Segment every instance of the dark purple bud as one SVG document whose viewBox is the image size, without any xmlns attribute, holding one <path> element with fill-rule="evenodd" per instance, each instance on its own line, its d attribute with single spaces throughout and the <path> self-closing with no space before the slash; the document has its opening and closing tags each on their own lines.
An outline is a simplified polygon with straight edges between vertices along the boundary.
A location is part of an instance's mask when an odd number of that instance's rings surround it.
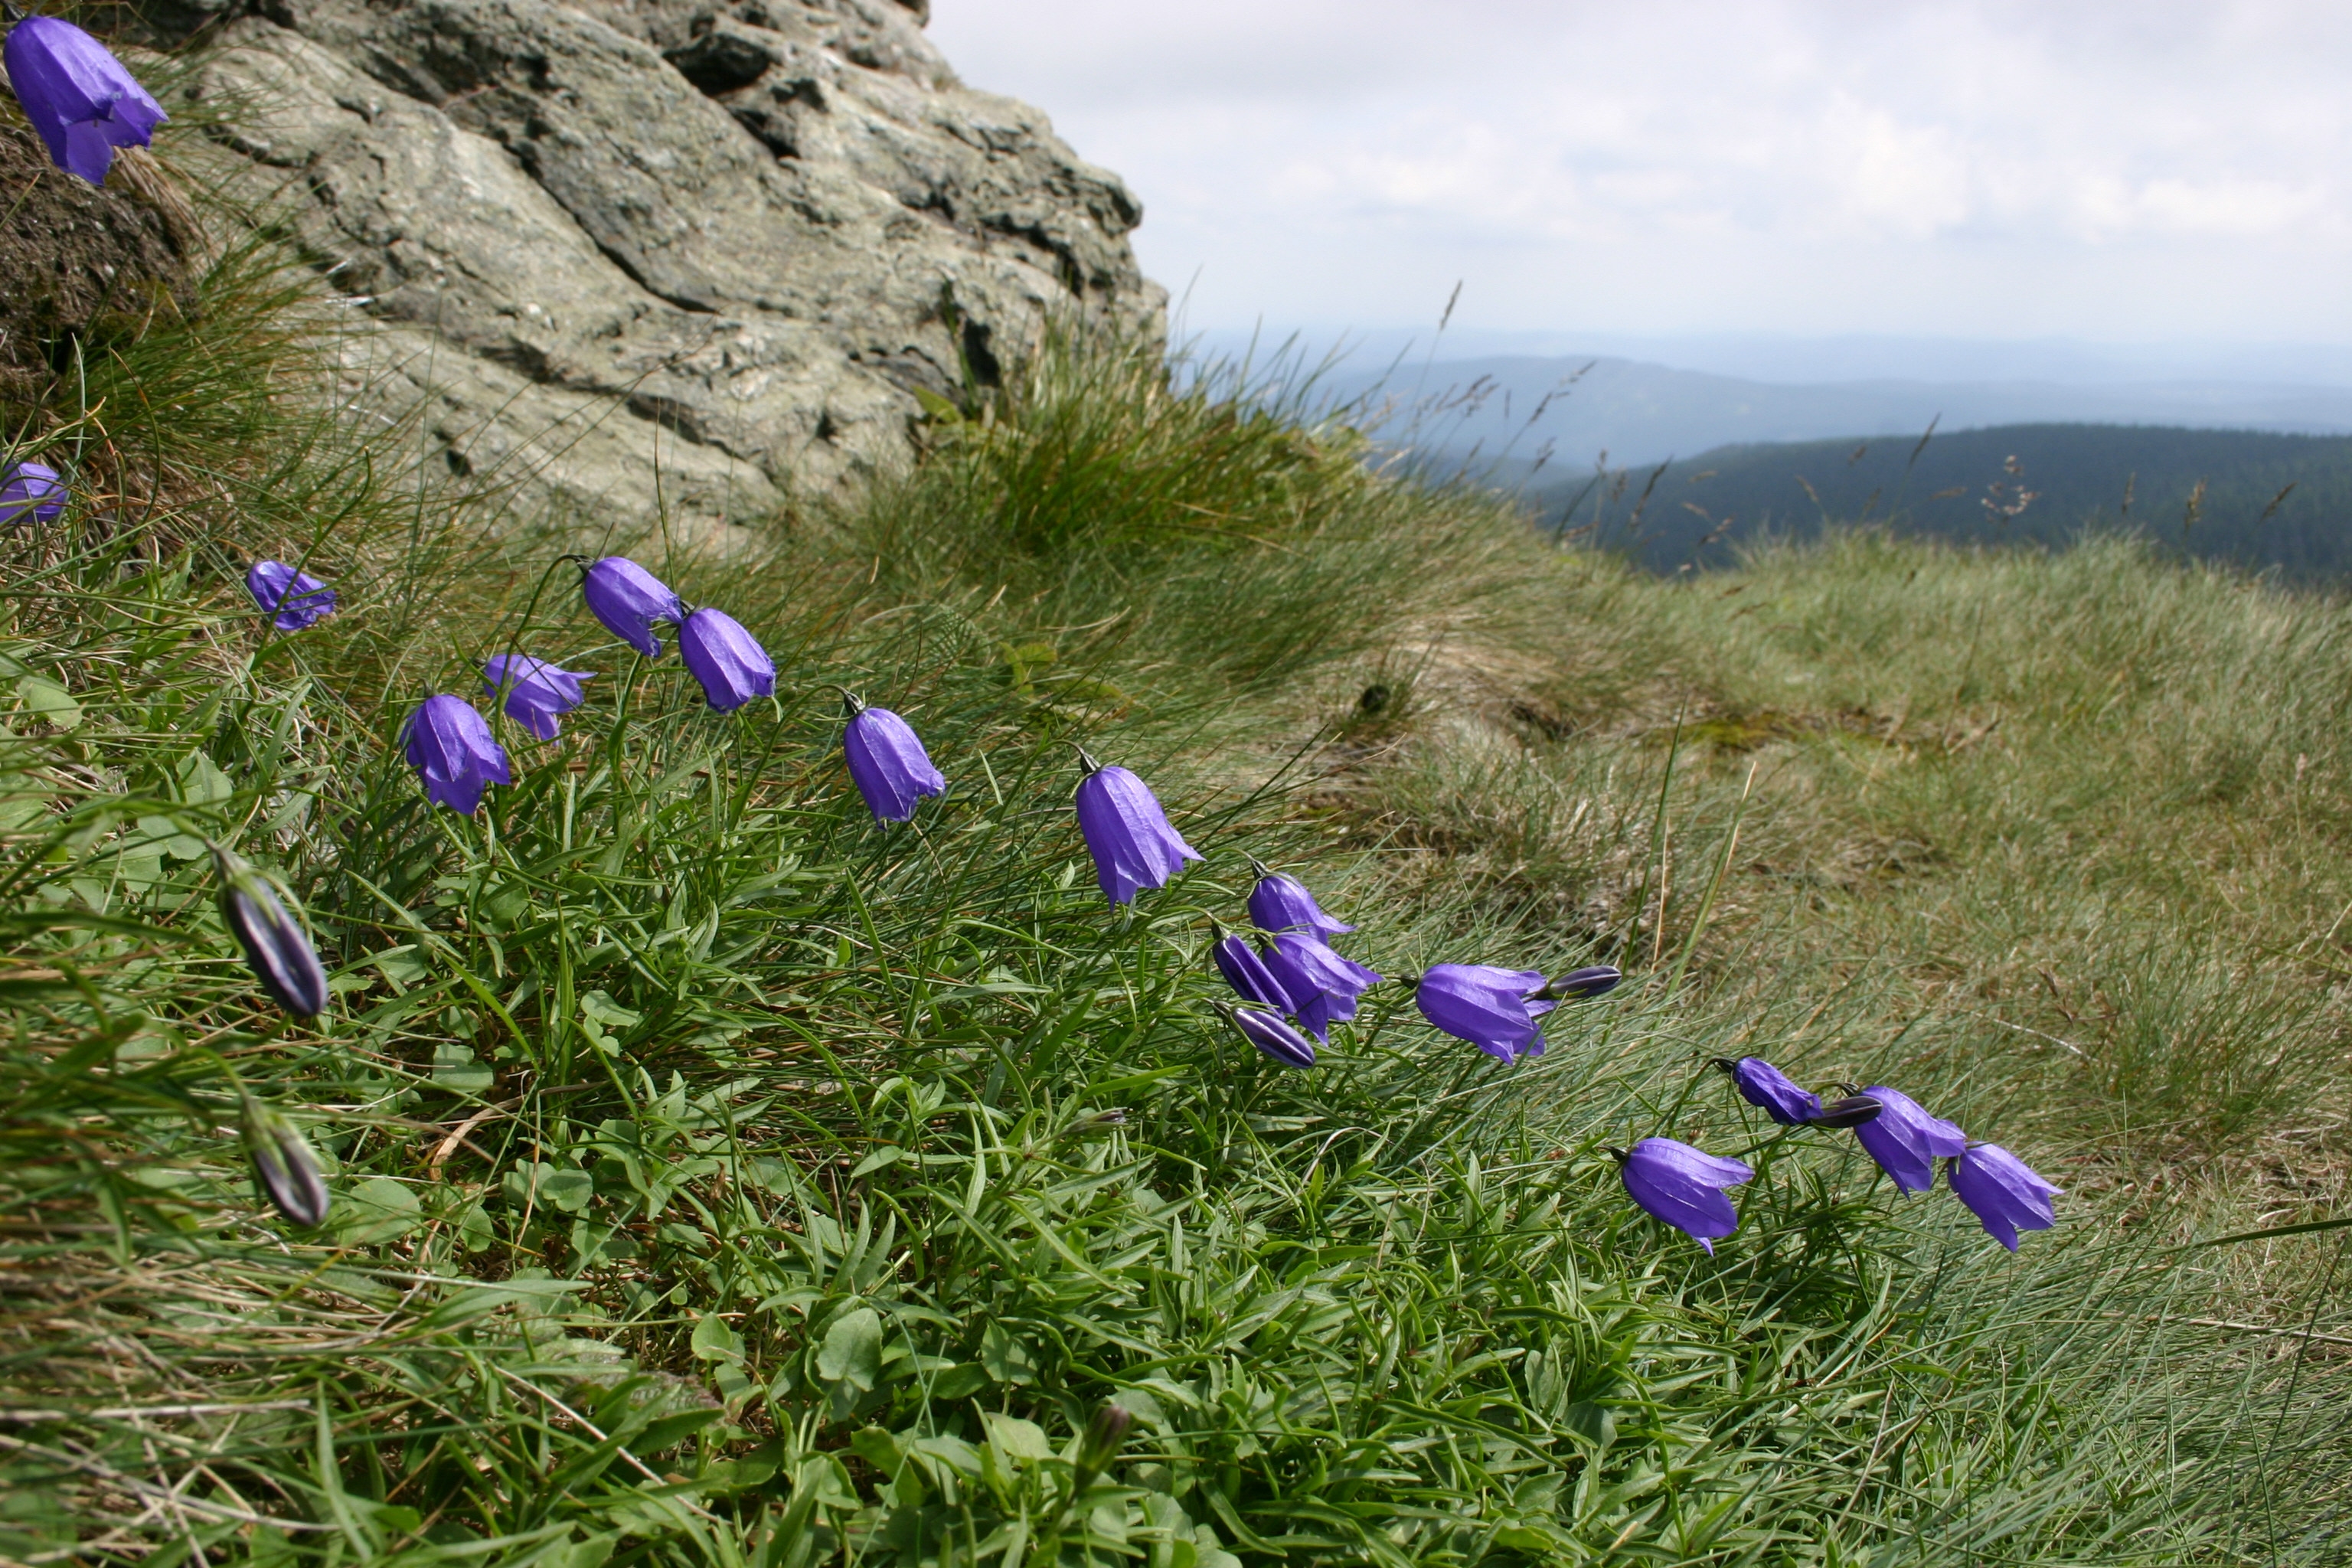
<svg viewBox="0 0 2352 1568">
<path fill-rule="evenodd" d="M 1854 1129 L 1863 1147 L 1904 1193 L 1927 1192 L 1934 1184 L 1936 1157 L 1955 1158 L 1967 1151 L 1967 1137 L 1956 1124 L 1933 1117 L 1906 1095 L 1880 1086 L 1864 1088 L 1861 1095 L 1880 1102 L 1881 1114 Z"/>
<path fill-rule="evenodd" d="M 673 591 L 633 561 L 624 557 L 604 557 L 586 566 L 583 577 L 583 596 L 594 617 L 614 636 L 650 658 L 661 655 L 661 644 L 651 629 L 656 621 L 681 623 L 688 617 L 683 604 Z"/>
<path fill-rule="evenodd" d="M 419 772 L 430 801 L 469 816 L 478 810 L 484 789 L 490 784 L 509 784 L 512 781 L 506 752 L 495 741 L 485 720 L 470 704 L 454 696 L 437 695 L 425 699 L 406 723 L 404 755 Z"/>
<path fill-rule="evenodd" d="M 1265 1056 L 1286 1067 L 1300 1069 L 1311 1068 L 1316 1063 L 1315 1046 L 1282 1018 L 1270 1012 L 1227 1007 L 1226 1016 L 1239 1033 Z"/>
<path fill-rule="evenodd" d="M 585 698 L 582 681 L 594 677 L 593 672 L 571 672 L 529 655 L 497 655 L 485 661 L 486 690 L 495 699 L 504 690 L 503 710 L 528 731 L 541 740 L 552 740 L 560 733 L 560 717 L 580 705 Z"/>
<path fill-rule="evenodd" d="M 1856 1095 L 1835 1100 L 1823 1106 L 1821 1113 L 1808 1120 L 1811 1126 L 1827 1129 L 1852 1129 L 1875 1120 L 1884 1111 L 1880 1100 L 1866 1095 Z"/>
<path fill-rule="evenodd" d="M 2063 1194 L 2003 1147 L 1981 1143 L 1968 1148 L 1949 1163 L 1948 1177 L 1953 1192 L 1978 1216 L 1987 1233 L 2014 1253 L 2018 1247 L 2018 1231 L 2049 1229 L 2054 1225 L 2054 1209 L 2050 1199 Z"/>
<path fill-rule="evenodd" d="M 299 1226 L 312 1229 L 326 1222 L 331 1198 L 312 1149 L 289 1121 L 256 1101 L 247 1100 L 243 1121 L 243 1137 L 259 1189 L 284 1217 Z"/>
<path fill-rule="evenodd" d="M 1535 996 L 1546 979 L 1540 972 L 1518 972 L 1484 965 L 1438 964 L 1423 973 L 1416 989 L 1416 1004 L 1426 1019 L 1440 1029 L 1508 1064 L 1524 1056 L 1541 1055 L 1546 1046 L 1536 1019 L 1557 1005 Z"/>
<path fill-rule="evenodd" d="M 39 462 L 25 461 L 9 468 L 0 482 L 0 526 L 48 522 L 61 513 L 69 496 L 67 488 L 56 470 Z"/>
<path fill-rule="evenodd" d="M 847 723 L 844 737 L 845 756 L 852 778 L 877 822 L 904 822 L 912 818 L 920 797 L 941 795 L 946 787 L 943 775 L 929 759 L 918 735 L 902 717 L 888 710 L 861 705 Z"/>
<path fill-rule="evenodd" d="M 1132 1415 L 1124 1407 L 1115 1403 L 1107 1403 L 1097 1409 L 1080 1442 L 1076 1459 L 1076 1490 L 1083 1491 L 1112 1463 L 1132 1424 Z"/>
<path fill-rule="evenodd" d="M 1272 951 L 1265 955 L 1265 965 L 1289 1002 L 1287 1010 L 1319 1040 L 1328 1041 L 1330 1023 L 1352 1019 L 1360 993 L 1383 979 L 1379 973 L 1341 955 L 1318 938 L 1304 931 L 1285 931 L 1276 937 Z"/>
<path fill-rule="evenodd" d="M 1213 959 L 1224 979 L 1245 1002 L 1286 1012 L 1289 1010 L 1288 998 L 1260 952 L 1238 935 L 1223 935 L 1212 947 Z"/>
<path fill-rule="evenodd" d="M 1748 1182 L 1754 1170 L 1740 1161 L 1709 1155 L 1697 1148 L 1667 1138 L 1644 1138 L 1622 1157 L 1621 1176 L 1628 1194 L 1650 1215 L 1697 1239 L 1711 1255 L 1714 1239 L 1730 1235 L 1738 1226 L 1738 1212 L 1724 1189 Z"/>
<path fill-rule="evenodd" d="M 1131 902 L 1139 890 L 1160 889 L 1187 861 L 1202 858 L 1174 828 L 1155 795 L 1132 771 L 1118 766 L 1099 767 L 1086 759 L 1090 770 L 1076 788 L 1076 806 L 1082 835 L 1097 867 L 1099 884 L 1107 899 L 1115 905 Z"/>
<path fill-rule="evenodd" d="M 281 632 L 306 628 L 335 611 L 337 594 L 322 581 L 278 561 L 260 561 L 250 568 L 245 580 L 250 595 L 265 614 L 274 612 L 273 624 Z"/>
<path fill-rule="evenodd" d="M 1715 1064 L 1729 1075 L 1743 1100 L 1764 1110 L 1772 1121 L 1786 1127 L 1809 1124 L 1823 1112 L 1818 1096 L 1800 1087 L 1765 1059 L 1749 1056 L 1735 1061 L 1717 1058 Z"/>
<path fill-rule="evenodd" d="M 1599 996 L 1614 989 L 1623 979 L 1622 972 L 1614 966 L 1602 964 L 1580 968 L 1552 978 L 1537 994 L 1539 999 L 1564 1001 L 1582 1000 Z"/>
<path fill-rule="evenodd" d="M 103 183 L 117 148 L 148 145 L 154 127 L 168 118 L 162 107 L 100 42 L 79 26 L 54 17 L 33 16 L 14 24 L 0 52 L 12 88 L 34 130 L 41 136 L 56 165 L 96 185 Z"/>
<path fill-rule="evenodd" d="M 1298 879 L 1286 874 L 1268 872 L 1259 866 L 1260 877 L 1248 897 L 1248 910 L 1255 924 L 1265 932 L 1302 931 L 1311 935 L 1328 936 L 1351 932 L 1358 928 L 1339 922 L 1321 910 L 1315 898 Z"/>
<path fill-rule="evenodd" d="M 238 942 L 257 981 L 286 1013 L 298 1017 L 314 1017 L 325 1010 L 330 995 L 326 977 L 309 935 L 271 881 L 233 853 L 215 848 L 215 866 L 222 883 L 220 900 L 224 920 Z"/>
<path fill-rule="evenodd" d="M 702 687 L 710 708 L 720 712 L 731 711 L 758 698 L 772 696 L 775 683 L 774 665 L 758 641 L 739 623 L 719 610 L 706 607 L 691 613 L 679 626 L 679 649 L 688 668 Z"/>
</svg>

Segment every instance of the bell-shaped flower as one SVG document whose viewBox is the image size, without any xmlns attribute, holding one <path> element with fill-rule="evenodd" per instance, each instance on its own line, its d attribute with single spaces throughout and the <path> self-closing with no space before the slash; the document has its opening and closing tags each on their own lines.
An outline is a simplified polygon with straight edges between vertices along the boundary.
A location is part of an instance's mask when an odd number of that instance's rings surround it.
<svg viewBox="0 0 2352 1568">
<path fill-rule="evenodd" d="M 1755 1175 L 1751 1167 L 1738 1160 L 1710 1155 L 1693 1146 L 1673 1140 L 1654 1137 L 1643 1140 L 1621 1158 L 1621 1176 L 1627 1194 L 1647 1213 L 1698 1240 L 1712 1255 L 1714 1240 L 1732 1234 L 1738 1224 L 1737 1209 L 1723 1190 L 1748 1182 Z"/>
<path fill-rule="evenodd" d="M 1507 1064 L 1523 1056 L 1541 1055 L 1546 1046 L 1536 1019 L 1557 1005 L 1535 996 L 1546 981 L 1541 972 L 1520 972 L 1483 965 L 1439 964 L 1423 973 L 1416 990 L 1416 1004 L 1426 1019 L 1442 1031 L 1466 1041 Z"/>
<path fill-rule="evenodd" d="M 503 708 L 508 716 L 539 739 L 552 740 L 560 733 L 560 718 L 584 700 L 583 680 L 593 678 L 593 672 L 572 672 L 529 655 L 496 655 L 484 661 L 486 690 L 496 700 L 503 690 Z"/>
<path fill-rule="evenodd" d="M 286 1013 L 298 1017 L 313 1017 L 325 1010 L 330 996 L 327 979 L 308 932 L 271 881 L 235 854 L 215 847 L 214 854 L 221 886 L 220 905 L 226 924 L 238 942 L 257 981 Z"/>
<path fill-rule="evenodd" d="M 1076 807 L 1082 835 L 1097 867 L 1099 885 L 1111 904 L 1130 902 L 1139 890 L 1160 889 L 1187 861 L 1202 858 L 1173 827 L 1156 796 L 1133 772 L 1119 766 L 1104 766 L 1080 752 L 1086 773 L 1076 792 Z"/>
<path fill-rule="evenodd" d="M 278 630 L 290 632 L 309 626 L 335 612 L 338 595 L 326 583 L 281 562 L 259 561 L 249 569 L 245 579 L 249 594 L 264 614 L 273 614 L 273 624 Z"/>
<path fill-rule="evenodd" d="M 1869 1095 L 1853 1095 L 1830 1101 L 1823 1105 L 1820 1112 L 1809 1119 L 1808 1124 L 1817 1128 L 1840 1130 L 1857 1128 L 1878 1118 L 1885 1110 L 1881 1102 Z"/>
<path fill-rule="evenodd" d="M 1617 987 L 1623 979 L 1622 971 L 1612 965 L 1600 964 L 1579 968 L 1551 978 L 1538 994 L 1539 999 L 1560 1001 L 1584 1000 L 1602 995 Z"/>
<path fill-rule="evenodd" d="M 1978 1216 L 1987 1233 L 2014 1253 L 2019 1247 L 2018 1230 L 2043 1230 L 2054 1226 L 2054 1209 L 2050 1200 L 2063 1192 L 2047 1182 L 2002 1146 L 1979 1143 L 1969 1147 L 1949 1163 L 1948 1177 L 1952 1191 Z"/>
<path fill-rule="evenodd" d="M 419 772 L 430 801 L 469 816 L 476 811 L 488 784 L 509 784 L 512 781 L 507 755 L 493 737 L 487 722 L 470 704 L 454 696 L 437 695 L 425 699 L 406 723 L 405 756 Z"/>
<path fill-rule="evenodd" d="M 1863 1147 L 1904 1193 L 1922 1193 L 1933 1186 L 1936 1157 L 1955 1158 L 1967 1151 L 1967 1137 L 1956 1124 L 1932 1116 L 1908 1097 L 1885 1087 L 1874 1086 L 1862 1089 L 1862 1096 L 1878 1101 L 1881 1113 L 1854 1130 Z"/>
<path fill-rule="evenodd" d="M 1716 1058 L 1713 1064 L 1729 1076 L 1742 1099 L 1766 1112 L 1771 1121 L 1785 1126 L 1806 1125 L 1821 1115 L 1822 1108 L 1819 1096 L 1800 1087 L 1763 1058 L 1748 1057 L 1735 1061 L 1726 1058 Z"/>
<path fill-rule="evenodd" d="M 1286 874 L 1272 872 L 1252 861 L 1260 875 L 1246 901 L 1253 922 L 1265 932 L 1303 931 L 1311 935 L 1327 936 L 1353 932 L 1357 928 L 1339 921 L 1324 912 L 1303 882 Z"/>
<path fill-rule="evenodd" d="M 1328 1041 L 1330 1024 L 1353 1018 L 1360 993 L 1383 979 L 1378 973 L 1337 952 L 1320 939 L 1305 931 L 1286 931 L 1277 935 L 1265 963 L 1288 999 L 1290 1014 L 1319 1040 Z"/>
<path fill-rule="evenodd" d="M 944 793 L 945 777 L 930 760 L 918 735 L 901 716 L 888 710 L 867 706 L 859 699 L 844 693 L 850 717 L 844 734 L 844 752 L 851 776 L 877 822 L 903 822 L 911 819 L 920 797 Z"/>
<path fill-rule="evenodd" d="M 1317 1059 L 1313 1043 L 1275 1013 L 1253 1009 L 1227 1007 L 1223 1010 L 1235 1029 L 1263 1054 L 1284 1066 L 1299 1069 L 1312 1068 Z"/>
<path fill-rule="evenodd" d="M 708 607 L 693 611 L 679 626 L 679 649 L 688 668 L 702 687 L 710 708 L 719 712 L 731 711 L 758 698 L 772 696 L 775 686 L 775 668 L 765 651 L 747 629 L 721 611 Z"/>
<path fill-rule="evenodd" d="M 584 566 L 582 584 L 583 598 L 592 614 L 613 635 L 651 658 L 659 657 L 663 647 L 652 629 L 656 621 L 685 622 L 686 608 L 674 592 L 631 559 L 615 556 L 603 558 Z"/>
<path fill-rule="evenodd" d="M 1286 1012 L 1290 1008 L 1289 999 L 1261 951 L 1238 935 L 1220 934 L 1213 944 L 1212 956 L 1218 970 L 1234 990 L 1246 1002 Z"/>
<path fill-rule="evenodd" d="M 278 1113 L 247 1098 L 242 1120 L 242 1135 L 258 1188 L 285 1218 L 307 1229 L 324 1224 L 331 1206 L 331 1195 L 315 1154 L 298 1130 Z"/>
<path fill-rule="evenodd" d="M 62 512 L 68 498 L 68 489 L 55 469 L 40 462 L 24 461 L 10 467 L 0 480 L 0 526 L 49 522 Z"/>
<path fill-rule="evenodd" d="M 116 149 L 150 144 L 153 129 L 168 118 L 159 103 L 97 38 L 75 25 L 51 16 L 31 16 L 15 23 L 0 50 L 12 89 L 57 165 L 95 185 L 103 184 Z"/>
</svg>

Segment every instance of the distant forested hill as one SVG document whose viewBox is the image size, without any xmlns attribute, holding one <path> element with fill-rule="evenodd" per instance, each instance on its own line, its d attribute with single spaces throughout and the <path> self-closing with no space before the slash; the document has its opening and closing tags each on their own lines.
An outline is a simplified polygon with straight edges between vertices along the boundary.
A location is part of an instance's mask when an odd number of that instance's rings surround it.
<svg viewBox="0 0 2352 1568">
<path fill-rule="evenodd" d="M 2066 542 L 2086 527 L 2132 529 L 2200 555 L 2280 568 L 2302 581 L 2352 577 L 2352 438 L 2147 426 L 2018 425 L 1911 437 L 1728 446 L 1664 466 L 1550 479 L 1528 491 L 1547 522 L 1632 551 L 1657 569 L 1726 564 L 1738 542 L 1761 530 L 1802 536 L 1830 522 L 1885 521 L 1900 530 L 1968 540 Z"/>
</svg>

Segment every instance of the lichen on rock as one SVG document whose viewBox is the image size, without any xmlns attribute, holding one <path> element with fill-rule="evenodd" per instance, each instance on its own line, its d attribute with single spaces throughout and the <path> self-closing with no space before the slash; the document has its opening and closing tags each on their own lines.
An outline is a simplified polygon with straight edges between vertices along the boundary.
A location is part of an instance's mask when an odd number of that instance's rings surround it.
<svg viewBox="0 0 2352 1568">
<path fill-rule="evenodd" d="M 746 520 L 903 458 L 923 392 L 953 396 L 969 376 L 985 383 L 1056 313 L 1089 316 L 1128 331 L 1159 330 L 1166 294 L 1141 276 L 1127 240 L 1141 207 L 1115 175 L 1080 161 L 1034 109 L 964 87 L 920 29 L 928 8 L 890 0 L 268 0 L 262 12 L 204 27 L 185 94 L 213 102 L 225 171 L 284 211 L 311 259 L 382 325 L 348 351 L 353 383 L 384 409 L 423 403 L 425 429 L 454 472 L 500 475 L 602 518 L 644 520 L 658 498 L 673 518 Z"/>
</svg>

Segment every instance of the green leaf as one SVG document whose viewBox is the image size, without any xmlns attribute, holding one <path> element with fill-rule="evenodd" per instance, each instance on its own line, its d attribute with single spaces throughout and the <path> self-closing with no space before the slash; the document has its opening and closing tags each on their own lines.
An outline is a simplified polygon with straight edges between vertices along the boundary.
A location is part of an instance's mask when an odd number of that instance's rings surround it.
<svg viewBox="0 0 2352 1568">
<path fill-rule="evenodd" d="M 873 1309 L 862 1307 L 838 1317 L 828 1331 L 817 1355 L 817 1373 L 822 1379 L 862 1392 L 871 1391 L 880 1382 L 882 1344 L 881 1318 Z"/>
<path fill-rule="evenodd" d="M 397 1239 L 416 1227 L 423 1221 L 422 1205 L 412 1186 L 389 1177 L 374 1176 L 357 1183 L 335 1199 L 328 1224 L 340 1242 L 354 1246 L 376 1245 Z"/>
<path fill-rule="evenodd" d="M 704 1316 L 697 1324 L 690 1338 L 691 1352 L 696 1358 L 706 1361 L 740 1363 L 744 1358 L 743 1342 L 739 1333 L 719 1315 L 712 1313 Z"/>
<path fill-rule="evenodd" d="M 16 682 L 18 707 L 28 716 L 48 723 L 60 731 L 69 731 L 79 727 L 82 718 L 82 708 L 61 685 L 41 677 L 26 675 Z"/>
<path fill-rule="evenodd" d="M 477 1065 L 471 1047 L 457 1041 L 443 1041 L 436 1044 L 431 1079 L 436 1085 L 459 1092 L 476 1093 L 490 1089 L 495 1079 L 495 1070 L 486 1065 Z"/>
</svg>

